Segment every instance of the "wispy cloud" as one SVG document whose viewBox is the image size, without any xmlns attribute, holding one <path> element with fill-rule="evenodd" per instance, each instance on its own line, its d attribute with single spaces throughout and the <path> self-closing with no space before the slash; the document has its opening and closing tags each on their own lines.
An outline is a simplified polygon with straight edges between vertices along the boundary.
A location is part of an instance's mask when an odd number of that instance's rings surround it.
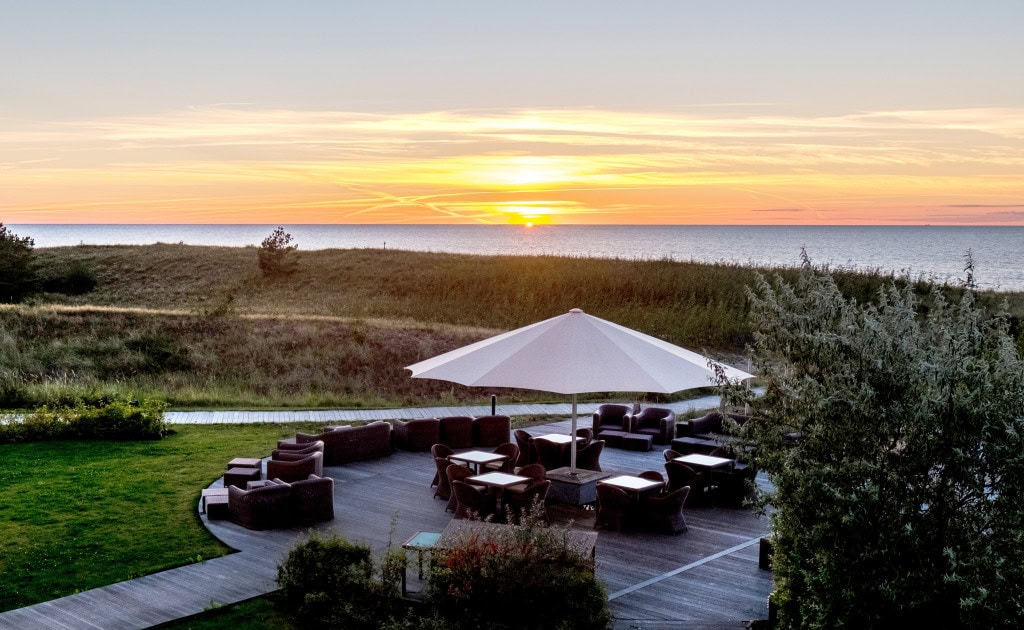
<svg viewBox="0 0 1024 630">
<path fill-rule="evenodd" d="M 264 110 L 247 107 L 221 106 L 183 110 L 161 115 L 95 119 L 43 125 L 7 120 L 0 136 L 0 170 L 6 190 L 0 208 L 6 221 L 48 221 L 387 222 L 404 221 L 501 222 L 541 214 L 553 221 L 646 222 L 756 222 L 769 213 L 778 221 L 926 222 L 944 219 L 921 208 L 959 208 L 958 216 L 990 221 L 981 209 L 1019 207 L 1024 188 L 1024 110 L 988 108 L 927 111 L 861 112 L 829 117 L 771 116 L 740 107 L 694 110 L 680 113 L 545 109 L 492 111 L 448 111 L 385 114 Z"/>
</svg>

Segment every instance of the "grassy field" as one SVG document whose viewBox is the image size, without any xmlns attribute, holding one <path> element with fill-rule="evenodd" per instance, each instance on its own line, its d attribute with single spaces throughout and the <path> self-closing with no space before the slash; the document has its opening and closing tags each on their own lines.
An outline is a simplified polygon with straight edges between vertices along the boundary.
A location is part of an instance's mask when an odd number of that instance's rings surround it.
<svg viewBox="0 0 1024 630">
<path fill-rule="evenodd" d="M 137 442 L 81 441 L 45 442 L 0 446 L 0 577 L 0 610 L 10 609 L 221 555 L 230 551 L 208 533 L 195 512 L 200 490 L 222 475 L 226 462 L 235 457 L 267 457 L 278 439 L 320 427 L 305 424 L 182 426 L 164 440 Z"/>
<path fill-rule="evenodd" d="M 726 360 L 735 359 L 749 339 L 746 290 L 757 271 L 737 265 L 706 265 L 669 261 L 636 261 L 546 257 L 491 257 L 376 250 L 330 250 L 302 252 L 297 272 L 289 278 L 263 278 L 256 267 L 256 249 L 160 245 L 146 246 L 81 246 L 37 251 L 43 269 L 80 262 L 95 270 L 99 286 L 82 296 L 42 295 L 30 305 L 0 309 L 0 407 L 27 407 L 70 392 L 110 392 L 166 398 L 174 407 L 372 407 L 482 401 L 492 392 L 409 378 L 402 366 L 505 330 L 562 313 L 573 307 Z M 868 301 L 887 275 L 842 273 L 836 275 L 846 294 Z M 1022 294 L 986 296 L 986 300 L 1009 299 L 1012 312 L 1024 313 Z M 552 400 L 544 393 L 500 392 L 508 400 Z M 925 282 L 914 284 L 924 294 Z"/>
</svg>

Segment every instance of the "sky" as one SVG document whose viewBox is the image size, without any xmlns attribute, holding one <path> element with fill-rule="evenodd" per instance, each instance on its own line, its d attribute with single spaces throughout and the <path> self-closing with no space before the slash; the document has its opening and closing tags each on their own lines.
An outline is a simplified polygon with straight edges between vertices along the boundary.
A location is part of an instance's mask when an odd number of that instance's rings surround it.
<svg viewBox="0 0 1024 630">
<path fill-rule="evenodd" d="M 1024 1 L 930 2 L 599 1 L 431 2 L 104 1 L 0 0 L 0 223 L 261 223 L 802 224 L 1024 225 Z"/>
</svg>

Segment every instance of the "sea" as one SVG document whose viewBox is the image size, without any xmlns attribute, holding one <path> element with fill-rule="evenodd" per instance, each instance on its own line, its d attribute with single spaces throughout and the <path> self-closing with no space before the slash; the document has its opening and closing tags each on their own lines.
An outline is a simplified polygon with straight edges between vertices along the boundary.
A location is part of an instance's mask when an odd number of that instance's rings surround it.
<svg viewBox="0 0 1024 630">
<path fill-rule="evenodd" d="M 1024 291 L 1024 227 L 876 226 L 739 226 L 621 225 L 617 226 L 413 225 L 323 225 L 303 224 L 283 226 L 302 251 L 335 248 L 375 248 L 488 255 L 547 255 L 628 259 L 722 262 L 767 267 L 799 265 L 802 248 L 814 263 L 836 268 L 893 272 L 942 282 L 959 283 L 965 278 L 965 257 L 969 251 L 974 264 L 974 279 L 983 290 Z M 257 246 L 276 225 L 22 224 L 8 226 L 16 235 L 33 237 L 36 247 L 88 245 L 132 245 L 162 243 L 227 246 Z"/>
</svg>

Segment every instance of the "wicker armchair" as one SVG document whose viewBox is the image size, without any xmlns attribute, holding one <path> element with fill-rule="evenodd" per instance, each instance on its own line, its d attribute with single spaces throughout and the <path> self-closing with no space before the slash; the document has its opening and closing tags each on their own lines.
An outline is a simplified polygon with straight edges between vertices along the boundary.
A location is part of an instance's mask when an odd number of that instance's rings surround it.
<svg viewBox="0 0 1024 630">
<path fill-rule="evenodd" d="M 599 439 L 592 442 L 587 446 L 577 451 L 576 466 L 579 469 L 598 471 L 602 471 L 600 464 L 600 456 L 605 445 L 605 441 Z"/>
<path fill-rule="evenodd" d="M 447 501 L 451 498 L 451 492 L 449 479 L 447 473 L 447 468 L 453 464 L 445 457 L 434 457 L 436 469 L 435 477 L 437 480 L 436 487 L 432 498 L 440 498 Z"/>
<path fill-rule="evenodd" d="M 706 503 L 706 495 L 705 490 L 707 483 L 707 478 L 704 473 L 699 473 L 681 462 L 667 461 L 665 465 L 668 482 L 667 491 L 670 493 L 683 487 L 690 487 L 687 502 L 688 507 Z"/>
<path fill-rule="evenodd" d="M 536 502 L 543 513 L 544 520 L 548 521 L 544 502 L 551 485 L 550 480 L 532 482 L 521 491 L 506 491 L 503 496 L 505 507 L 505 515 L 509 523 L 518 523 L 524 514 L 529 513 Z"/>
<path fill-rule="evenodd" d="M 434 458 L 442 458 L 447 459 L 450 455 L 454 454 L 454 450 L 442 444 L 436 444 L 431 447 L 431 453 Z M 432 488 L 439 484 L 441 475 L 441 471 L 439 468 L 430 484 Z"/>
<path fill-rule="evenodd" d="M 315 452 L 292 461 L 287 460 L 290 456 L 284 454 L 285 459 L 272 459 L 268 461 L 266 466 L 268 479 L 279 479 L 288 482 L 307 479 L 309 475 L 323 476 L 322 460 L 324 455 L 320 452 Z"/>
<path fill-rule="evenodd" d="M 670 449 L 663 450 L 663 455 L 666 462 L 670 461 L 678 457 L 682 456 L 682 454 L 674 450 Z"/>
<path fill-rule="evenodd" d="M 656 481 L 662 484 L 664 490 L 665 479 L 663 474 L 657 471 L 643 471 L 637 475 L 638 477 L 653 481 Z"/>
<path fill-rule="evenodd" d="M 674 437 L 675 429 L 675 413 L 670 409 L 650 407 L 644 409 L 638 414 L 630 418 L 628 432 L 652 435 L 655 444 L 669 444 Z"/>
<path fill-rule="evenodd" d="M 620 532 L 628 525 L 632 515 L 632 501 L 627 492 L 617 487 L 606 484 L 598 483 L 596 487 L 598 506 L 594 527 L 606 527 Z"/>
<path fill-rule="evenodd" d="M 511 474 L 514 472 L 515 464 L 519 455 L 519 448 L 515 443 L 507 442 L 497 446 L 493 451 L 496 454 L 506 455 L 508 459 L 498 462 L 491 463 L 483 465 L 485 470 L 500 472 Z"/>
<path fill-rule="evenodd" d="M 514 439 L 519 447 L 519 456 L 516 463 L 516 467 L 520 467 L 535 463 L 536 459 L 536 455 L 533 443 L 533 437 L 523 429 L 518 429 L 513 432 Z"/>
<path fill-rule="evenodd" d="M 440 428 L 440 435 L 439 439 L 440 443 L 455 449 L 473 447 L 473 418 L 469 416 L 451 416 L 439 418 Z"/>
<path fill-rule="evenodd" d="M 541 464 L 546 470 L 551 470 L 568 465 L 568 450 L 565 445 L 560 444 L 541 438 L 535 438 L 533 442 L 537 457 L 537 462 Z"/>
<path fill-rule="evenodd" d="M 436 418 L 427 419 L 414 419 L 406 421 L 398 420 L 393 420 L 393 431 L 394 445 L 401 450 L 413 452 L 429 451 L 432 446 L 440 441 L 439 422 Z"/>
<path fill-rule="evenodd" d="M 234 486 L 228 486 L 228 510 L 231 520 L 248 529 L 259 530 L 288 527 L 292 520 L 293 503 L 291 485 L 286 484 L 271 484 L 251 490 L 242 490 Z"/>
<path fill-rule="evenodd" d="M 629 415 L 631 408 L 625 405 L 613 404 L 605 404 L 598 407 L 597 411 L 593 415 L 593 423 L 592 427 L 595 437 L 600 438 L 600 435 L 603 430 L 611 430 L 628 432 L 629 428 Z"/>
<path fill-rule="evenodd" d="M 452 481 L 460 481 L 464 482 L 467 478 L 473 476 L 473 472 L 467 467 L 456 464 L 449 464 L 445 473 L 450 489 Z M 457 498 L 452 490 L 450 490 L 447 504 L 445 509 L 452 512 L 456 511 L 458 504 Z"/>
<path fill-rule="evenodd" d="M 291 487 L 294 510 L 294 520 L 301 524 L 307 524 L 332 520 L 334 516 L 334 479 L 311 474 L 307 479 L 299 480 L 292 483 Z"/>
<path fill-rule="evenodd" d="M 584 447 L 588 445 L 593 441 L 594 437 L 594 433 L 592 429 L 588 428 L 577 428 L 576 432 L 575 434 L 577 438 L 581 438 L 585 441 L 579 446 Z"/>
<path fill-rule="evenodd" d="M 459 480 L 451 481 L 453 494 L 456 499 L 455 519 L 467 519 L 477 517 L 481 519 L 494 513 L 494 494 L 485 489 L 481 489 Z"/>
<path fill-rule="evenodd" d="M 511 430 L 511 420 L 509 416 L 501 415 L 479 416 L 473 420 L 473 446 L 492 447 L 508 442 Z"/>
<path fill-rule="evenodd" d="M 667 533 L 676 534 L 686 531 L 687 527 L 682 512 L 683 507 L 690 489 L 687 485 L 664 495 L 650 495 L 643 498 L 641 504 L 641 513 L 644 524 L 653 529 Z"/>
</svg>

